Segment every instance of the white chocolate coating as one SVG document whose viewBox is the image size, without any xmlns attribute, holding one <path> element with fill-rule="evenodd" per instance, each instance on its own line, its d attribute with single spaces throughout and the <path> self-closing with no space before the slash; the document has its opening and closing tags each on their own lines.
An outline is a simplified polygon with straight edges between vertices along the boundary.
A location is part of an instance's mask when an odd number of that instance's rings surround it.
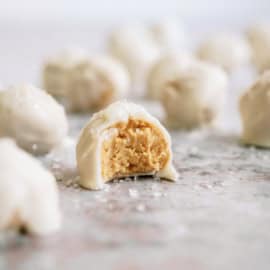
<svg viewBox="0 0 270 270">
<path fill-rule="evenodd" d="M 182 63 L 168 66 L 170 72 L 164 74 L 161 93 L 162 93 L 161 101 L 165 109 L 167 116 L 167 124 L 174 128 L 191 129 L 206 125 L 214 124 L 217 120 L 223 110 L 227 85 L 227 76 L 225 72 L 218 67 L 211 64 L 197 61 L 192 61 L 188 64 L 184 65 Z"/>
<path fill-rule="evenodd" d="M 248 42 L 243 38 L 239 36 L 232 34 L 228 34 L 222 33 L 224 34 L 218 34 L 210 38 L 202 43 L 199 48 L 197 54 L 200 59 L 204 60 L 209 62 L 220 66 L 227 71 L 231 71 L 237 68 L 248 64 L 251 58 L 251 49 Z"/>
<path fill-rule="evenodd" d="M 4 91 L 0 92 L 0 137 L 11 137 L 24 149 L 35 154 L 42 154 L 48 152 L 62 141 L 67 136 L 68 126 L 66 115 L 63 107 L 59 104 L 48 94 L 42 90 L 29 85 L 20 85 L 22 86 L 13 87 Z"/>
<path fill-rule="evenodd" d="M 12 228 L 24 228 L 30 233 L 40 235 L 45 235 L 54 232 L 60 228 L 61 222 L 61 215 L 59 205 L 58 191 L 55 179 L 51 173 L 42 167 L 40 163 L 26 152 L 17 147 L 13 141 L 9 139 L 0 139 L 0 205 L 1 209 L 0 214 L 0 230 Z"/>
<path fill-rule="evenodd" d="M 158 128 L 164 137 L 168 145 L 169 151 L 169 158 L 166 164 L 162 170 L 153 173 L 157 173 L 158 176 L 171 180 L 176 180 L 177 176 L 177 173 L 172 164 L 171 140 L 169 135 L 165 128 L 160 123 L 157 119 L 152 116 L 141 107 L 132 103 L 123 101 L 125 102 L 116 102 L 107 107 L 106 109 L 94 114 L 82 131 L 77 146 L 77 164 L 80 175 L 80 183 L 83 187 L 91 189 L 101 189 L 106 181 L 102 176 L 101 169 L 101 151 L 102 143 L 117 133 L 117 129 L 111 128 L 114 124 L 127 122 L 131 117 L 134 119 L 139 119 L 150 123 L 154 126 Z"/>
<path fill-rule="evenodd" d="M 250 44 L 252 48 L 253 57 L 253 61 L 255 65 L 260 72 L 262 72 L 270 68 L 270 23 L 266 23 L 262 24 L 257 24 L 252 27 L 248 30 L 247 34 Z"/>
<path fill-rule="evenodd" d="M 270 114 L 270 70 L 261 75 L 259 78 L 251 87 L 246 93 L 244 93 L 240 99 L 239 107 L 241 115 L 243 128 L 242 135 L 242 139 L 243 143 L 265 147 L 270 147 L 270 120 L 269 122 Z"/>
<path fill-rule="evenodd" d="M 95 111 L 105 106 L 114 101 L 126 96 L 130 85 L 128 72 L 120 62 L 109 56 L 99 55 L 88 57 L 80 55 L 80 57 L 76 57 L 72 55 L 67 55 L 65 59 L 61 58 L 52 60 L 47 64 L 47 68 L 44 69 L 44 84 L 47 91 L 61 98 L 69 111 Z M 54 68 L 56 66 L 59 68 Z"/>
<path fill-rule="evenodd" d="M 179 53 L 174 52 L 174 53 L 165 54 L 162 58 L 153 65 L 148 75 L 147 82 L 147 96 L 152 99 L 157 99 L 157 100 L 161 99 L 162 95 L 163 84 L 167 82 L 168 78 L 174 74 L 181 71 L 185 66 L 190 64 L 191 61 L 194 61 L 194 58 L 190 54 L 183 52 L 177 52 Z"/>
<path fill-rule="evenodd" d="M 121 61 L 127 68 L 129 72 L 132 79 L 133 84 L 138 85 L 144 80 L 147 73 L 149 69 L 152 65 L 159 57 L 161 52 L 159 47 L 154 41 L 149 34 L 145 29 L 136 28 L 128 27 L 130 28 L 119 29 L 113 33 L 109 39 L 108 44 L 110 53 Z M 134 94 L 138 96 L 143 95 L 143 89 L 135 89 L 139 92 Z"/>
</svg>

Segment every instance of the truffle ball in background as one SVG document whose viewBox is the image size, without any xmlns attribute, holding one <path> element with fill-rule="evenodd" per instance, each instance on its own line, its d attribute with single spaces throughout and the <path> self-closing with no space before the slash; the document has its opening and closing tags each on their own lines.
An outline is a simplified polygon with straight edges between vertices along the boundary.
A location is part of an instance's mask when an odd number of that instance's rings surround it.
<svg viewBox="0 0 270 270">
<path fill-rule="evenodd" d="M 43 86 L 46 91 L 52 95 L 56 97 L 62 97 L 66 92 L 67 87 L 69 82 L 68 80 L 70 72 L 75 66 L 86 59 L 88 58 L 87 53 L 85 50 L 78 48 L 77 49 L 73 48 L 74 49 L 66 49 L 61 52 L 57 55 L 51 57 L 46 60 L 44 64 L 42 73 L 43 79 Z"/>
<path fill-rule="evenodd" d="M 262 72 L 270 68 L 270 22 L 266 23 L 258 24 L 256 24 L 248 29 L 247 34 L 248 39 L 250 43 L 252 50 L 252 58 L 255 65 L 257 69 L 261 72 Z"/>
<path fill-rule="evenodd" d="M 251 58 L 251 49 L 249 43 L 244 38 L 239 35 L 234 34 L 230 33 L 223 33 L 221 34 L 217 34 L 202 42 L 199 47 L 197 51 L 197 56 L 202 60 L 218 65 L 223 68 L 227 71 L 230 72 L 238 68 L 246 65 L 250 62 Z"/>
<path fill-rule="evenodd" d="M 172 20 L 165 20 L 158 22 L 151 25 L 149 29 L 150 33 L 150 35 L 152 35 L 153 40 L 157 43 L 160 48 L 165 51 L 175 50 L 179 50 L 179 48 L 185 49 L 188 45 L 188 41 L 186 32 L 182 24 Z"/>
<path fill-rule="evenodd" d="M 29 152 L 36 154 L 42 154 L 46 153 L 59 144 L 66 137 L 68 130 L 68 124 L 65 111 L 62 105 L 58 104 L 56 100 L 43 90 L 34 87 L 34 86 L 25 84 L 9 88 L 9 89 L 0 92 L 0 137 L 10 137 L 16 140 L 17 144 Z"/>
<path fill-rule="evenodd" d="M 11 229 L 26 229 L 27 232 L 37 235 L 46 235 L 54 232 L 60 228 L 61 222 L 61 215 L 59 205 L 59 199 L 56 181 L 52 174 L 48 171 L 32 156 L 20 149 L 11 139 L 0 139 L 0 203 L 1 207 L 0 216 L 0 230 Z"/>
<path fill-rule="evenodd" d="M 240 97 L 239 107 L 242 120 L 242 142 L 246 144 L 255 145 L 263 147 L 270 147 L 270 120 L 269 122 L 270 114 L 270 71 L 267 71 L 257 79 L 257 81 Z"/>
<path fill-rule="evenodd" d="M 186 65 L 189 65 L 191 61 L 196 61 L 191 54 L 184 52 L 175 52 L 173 53 L 168 53 L 163 55 L 152 67 L 149 72 L 147 79 L 147 97 L 151 99 L 159 100 L 162 96 L 161 92 L 163 88 L 163 84 L 167 82 L 172 75 L 173 77 L 175 73 L 180 72 L 184 69 Z"/>
<path fill-rule="evenodd" d="M 126 96 L 129 90 L 130 84 L 130 80 L 128 72 L 123 64 L 113 57 L 106 55 L 97 55 L 87 56 L 84 54 L 72 53 L 63 54 L 46 63 L 44 70 L 44 83 L 47 91 L 60 99 L 68 111 L 83 112 L 88 112 L 95 111 L 102 108 L 115 100 L 120 99 Z"/>
<path fill-rule="evenodd" d="M 143 27 L 129 27 L 116 30 L 112 33 L 108 41 L 108 48 L 110 53 L 115 57 L 121 61 L 127 68 L 130 74 L 134 88 L 133 96 L 141 96 L 145 95 L 144 90 L 143 82 L 145 81 L 147 74 L 153 63 L 159 59 L 161 52 L 159 47 L 149 34 L 149 32 Z"/>
<path fill-rule="evenodd" d="M 89 59 L 77 64 L 71 71 L 69 75 L 69 82 L 67 86 L 67 91 L 64 97 L 68 109 L 72 111 L 83 112 L 96 111 L 103 108 L 113 102 L 126 97 L 130 89 L 130 77 L 124 65 L 114 58 L 106 55 L 91 56 Z"/>
<path fill-rule="evenodd" d="M 223 109 L 225 101 L 227 86 L 227 74 L 220 68 L 212 64 L 198 61 L 191 61 L 190 64 L 175 66 L 168 74 L 167 79 L 163 81 L 161 91 L 162 95 L 160 100 L 164 107 L 167 117 L 167 123 L 171 128 L 192 129 L 208 125 L 213 125 L 218 121 Z"/>
</svg>

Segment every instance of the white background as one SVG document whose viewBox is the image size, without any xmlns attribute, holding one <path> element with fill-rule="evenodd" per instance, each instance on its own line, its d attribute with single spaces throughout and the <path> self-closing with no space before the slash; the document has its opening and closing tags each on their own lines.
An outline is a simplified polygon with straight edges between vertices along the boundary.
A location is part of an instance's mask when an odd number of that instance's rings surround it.
<svg viewBox="0 0 270 270">
<path fill-rule="evenodd" d="M 0 85 L 7 85 L 28 82 L 41 85 L 41 69 L 46 57 L 54 54 L 66 47 L 81 47 L 93 52 L 102 50 L 102 45 L 107 32 L 115 24 L 131 22 L 148 22 L 171 18 L 181 20 L 191 39 L 199 39 L 206 36 L 209 32 L 226 30 L 241 31 L 253 22 L 268 19 L 270 15 L 270 0 L 226 0 L 222 1 L 216 0 L 127 0 L 97 0 L 93 1 L 81 0 L 0 0 Z"/>
<path fill-rule="evenodd" d="M 0 0 L 0 22 L 42 22 L 47 21 L 71 23 L 78 22 L 86 22 L 99 23 L 132 20 L 150 20 L 162 17 L 175 16 L 191 23 L 202 23 L 201 20 L 206 21 L 212 19 L 216 21 L 224 21 L 227 23 L 241 23 L 242 20 L 252 21 L 258 18 L 263 19 L 268 17 L 270 13 L 270 1 L 268 0 L 210 0 L 160 0 L 96 0 L 41 0 Z"/>
</svg>

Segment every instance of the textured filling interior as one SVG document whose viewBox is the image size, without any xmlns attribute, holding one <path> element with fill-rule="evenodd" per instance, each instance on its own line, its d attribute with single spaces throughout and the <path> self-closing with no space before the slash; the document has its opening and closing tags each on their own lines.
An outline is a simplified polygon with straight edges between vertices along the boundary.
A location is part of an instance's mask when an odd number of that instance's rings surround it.
<svg viewBox="0 0 270 270">
<path fill-rule="evenodd" d="M 163 135 L 159 129 L 147 122 L 130 118 L 127 123 L 119 123 L 109 128 L 117 131 L 117 135 L 111 137 L 103 142 L 102 153 L 102 175 L 106 181 L 121 177 L 130 176 L 138 174 L 145 174 L 157 172 L 163 168 L 169 159 L 169 152 L 168 145 Z"/>
</svg>

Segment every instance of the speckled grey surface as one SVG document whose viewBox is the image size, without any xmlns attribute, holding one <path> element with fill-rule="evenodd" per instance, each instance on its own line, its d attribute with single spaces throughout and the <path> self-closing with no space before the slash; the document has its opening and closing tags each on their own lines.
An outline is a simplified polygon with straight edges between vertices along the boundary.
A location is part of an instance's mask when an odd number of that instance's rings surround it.
<svg viewBox="0 0 270 270">
<path fill-rule="evenodd" d="M 116 181 L 107 185 L 104 191 L 90 191 L 82 189 L 78 186 L 72 160 L 73 144 L 69 144 L 69 148 L 61 156 L 59 150 L 45 158 L 45 163 L 53 169 L 59 178 L 63 178 L 59 183 L 61 202 L 64 217 L 62 230 L 57 234 L 44 238 L 36 238 L 17 235 L 13 233 L 2 234 L 0 238 L 0 269 L 26 270 L 39 269 L 151 269 L 269 269 L 270 263 L 270 151 L 261 149 L 246 148 L 239 145 L 237 134 L 218 130 L 203 130 L 189 133 L 171 132 L 173 140 L 174 161 L 180 175 L 178 183 L 174 183 L 148 178 L 125 181 Z M 88 117 L 71 116 L 72 135 L 75 136 Z M 66 163 L 69 170 L 63 169 Z"/>
</svg>

